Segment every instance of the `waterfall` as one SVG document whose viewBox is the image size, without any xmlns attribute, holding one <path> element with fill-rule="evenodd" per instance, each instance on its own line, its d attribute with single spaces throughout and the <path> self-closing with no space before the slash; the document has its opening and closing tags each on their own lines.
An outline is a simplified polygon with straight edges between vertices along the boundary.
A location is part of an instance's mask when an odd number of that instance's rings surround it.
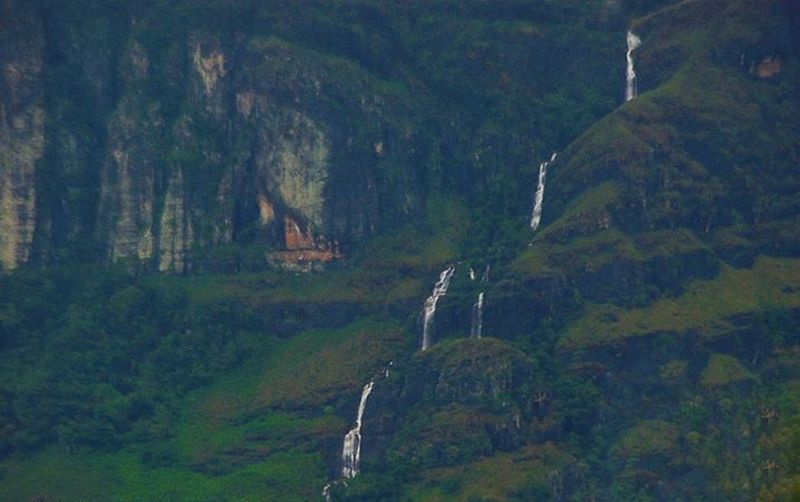
<svg viewBox="0 0 800 502">
<path fill-rule="evenodd" d="M 487 264 L 481 278 L 481 283 L 484 283 L 489 281 L 490 275 L 491 265 Z"/>
<path fill-rule="evenodd" d="M 627 49 L 626 58 L 627 62 L 626 75 L 626 85 L 625 102 L 629 101 L 637 97 L 638 89 L 637 90 L 636 74 L 634 68 L 633 51 L 640 47 L 641 43 L 641 39 L 631 31 L 629 30 L 626 37 L 627 43 Z"/>
<path fill-rule="evenodd" d="M 558 153 L 553 153 L 549 161 L 542 162 L 539 167 L 539 174 L 538 181 L 530 225 L 532 230 L 536 230 L 539 226 L 541 222 L 542 208 L 547 170 L 548 166 L 556 159 Z"/>
<path fill-rule="evenodd" d="M 470 337 L 480 339 L 482 334 L 483 311 L 484 297 L 484 292 L 480 292 L 478 296 L 475 304 L 473 304 L 471 324 Z"/>
<path fill-rule="evenodd" d="M 471 281 L 474 281 L 476 278 L 476 274 L 473 268 L 471 267 L 470 266 L 469 272 L 469 276 Z"/>
<path fill-rule="evenodd" d="M 367 400 L 374 386 L 374 379 L 364 386 L 362 392 L 357 414 L 355 427 L 348 432 L 344 439 L 342 454 L 342 478 L 353 478 L 358 474 L 359 470 L 361 447 L 361 431 L 363 415 L 366 407 Z"/>
<path fill-rule="evenodd" d="M 440 298 L 446 294 L 451 279 L 455 271 L 455 267 L 449 267 L 441 273 L 431 295 L 425 302 L 423 312 L 423 333 L 421 350 L 427 350 L 430 346 L 430 329 L 433 322 L 437 304 Z"/>
<path fill-rule="evenodd" d="M 346 480 L 355 477 L 360 471 L 361 439 L 361 429 L 363 422 L 363 418 L 366 407 L 367 401 L 374 387 L 375 378 L 363 387 L 356 418 L 356 422 L 355 427 L 346 434 L 343 442 L 342 455 L 342 465 L 341 478 L 330 482 L 325 485 L 321 493 L 326 502 L 330 502 L 332 496 L 331 491 L 334 486 L 342 485 L 347 486 Z M 381 373 L 383 374 L 384 378 L 388 379 L 390 375 L 390 368 L 394 366 L 394 361 L 390 361 Z"/>
</svg>

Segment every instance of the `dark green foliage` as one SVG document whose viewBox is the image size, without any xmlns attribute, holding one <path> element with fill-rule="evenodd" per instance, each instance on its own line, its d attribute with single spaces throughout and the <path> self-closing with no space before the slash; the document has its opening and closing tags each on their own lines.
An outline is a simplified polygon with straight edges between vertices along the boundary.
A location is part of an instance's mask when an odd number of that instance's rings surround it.
<svg viewBox="0 0 800 502">
<path fill-rule="evenodd" d="M 93 271 L 89 281 L 75 281 L 88 270 L 2 277 L 3 344 L 2 375 L 4 440 L 20 448 L 27 448 L 54 439 L 69 447 L 84 445 L 107 447 L 115 445 L 133 430 L 139 431 L 134 437 L 148 438 L 141 432 L 161 420 L 153 415 L 166 404 L 169 409 L 178 397 L 209 383 L 213 377 L 243 361 L 242 331 L 258 326 L 240 306 L 232 303 L 189 305 L 184 290 L 165 284 L 139 282 L 119 273 Z M 29 376 L 23 379 L 11 378 L 21 372 Z"/>
<path fill-rule="evenodd" d="M 362 385 L 376 381 L 365 415 L 362 474 L 332 488 L 333 500 L 791 500 L 799 494 L 800 404 L 798 335 L 800 228 L 798 217 L 798 65 L 783 11 L 760 0 L 646 1 L 338 1 L 294 3 L 287 0 L 39 2 L 46 29 L 47 149 L 38 170 L 38 208 L 54 236 L 36 235 L 34 266 L 0 276 L 0 496 L 30 498 L 46 478 L 52 498 L 263 498 L 308 500 L 339 475 L 342 437 L 351 428 Z M 258 227 L 258 208 L 233 193 L 239 225 L 231 243 L 197 239 L 189 277 L 130 275 L 153 264 L 88 267 L 104 254 L 98 245 L 111 222 L 98 217 L 98 180 L 113 122 L 132 117 L 142 123 L 125 133 L 153 164 L 157 215 L 170 175 L 179 169 L 198 213 L 197 235 L 210 236 L 218 186 L 260 140 L 250 122 L 236 125 L 193 103 L 187 40 L 217 42 L 230 58 L 233 77 L 292 103 L 330 130 L 332 178 L 325 192 L 327 210 L 362 239 L 347 243 L 348 260 L 318 276 L 264 271 L 270 246 Z M 434 349 L 418 353 L 419 310 L 441 268 L 458 261 L 458 272 L 436 315 Z M 641 96 L 621 106 L 625 30 L 631 25 L 644 39 L 637 53 Z M 539 162 L 560 151 L 549 175 L 543 226 L 533 235 L 527 226 Z M 113 486 L 69 487 L 64 481 L 65 458 Z M 463 340 L 477 292 L 485 292 L 484 340 Z M 136 43 L 151 62 L 149 79 L 139 79 L 121 55 Z M 761 79 L 754 68 L 776 54 L 783 63 L 779 74 Z M 487 263 L 493 267 L 487 284 L 465 276 L 469 264 L 479 273 Z M 13 487 L 6 479 L 26 472 Z"/>
</svg>

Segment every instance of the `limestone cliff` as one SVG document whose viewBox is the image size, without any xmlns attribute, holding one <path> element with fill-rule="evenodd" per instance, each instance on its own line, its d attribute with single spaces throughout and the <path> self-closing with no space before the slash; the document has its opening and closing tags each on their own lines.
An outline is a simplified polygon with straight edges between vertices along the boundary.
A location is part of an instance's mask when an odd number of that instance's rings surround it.
<svg viewBox="0 0 800 502">
<path fill-rule="evenodd" d="M 106 254 L 112 261 L 124 258 L 148 261 L 154 254 L 155 216 L 156 176 L 160 166 L 158 143 L 164 127 L 159 104 L 146 98 L 141 91 L 134 90 L 123 97 L 109 122 L 105 159 L 102 170 L 99 215 L 99 228 L 106 242 Z M 129 88 L 138 90 L 149 78 L 149 61 L 139 45 L 133 44 L 127 54 L 128 71 L 124 72 Z"/>
<path fill-rule="evenodd" d="M 4 268 L 14 268 L 26 262 L 30 257 L 36 222 L 36 167 L 43 154 L 45 141 L 44 132 L 45 111 L 44 106 L 44 87 L 42 79 L 44 48 L 41 22 L 25 2 L 0 2 L 0 73 L 0 264 Z"/>
<path fill-rule="evenodd" d="M 160 234 L 159 247 L 159 260 L 158 271 L 163 272 L 186 272 L 189 262 L 193 234 L 192 223 L 188 212 L 184 193 L 185 187 L 181 170 L 177 169 L 172 172 L 169 180 L 162 213 L 159 225 Z"/>
<path fill-rule="evenodd" d="M 356 67 L 337 68 L 317 54 L 301 51 L 276 40 L 254 39 L 231 44 L 208 34 L 195 33 L 173 53 L 169 67 L 155 68 L 150 54 L 135 40 L 127 49 L 120 65 L 124 91 L 108 124 L 105 160 L 102 170 L 98 233 L 110 261 L 133 257 L 146 267 L 166 272 L 183 272 L 190 266 L 192 248 L 203 249 L 233 243 L 261 245 L 263 262 L 308 271 L 310 263 L 324 264 L 340 256 L 337 242 L 352 243 L 375 231 L 381 220 L 378 187 L 373 170 L 380 164 L 399 160 L 384 147 L 386 133 L 369 136 L 354 146 L 353 129 L 384 118 L 380 84 L 365 78 Z M 166 104 L 146 89 L 160 85 L 179 90 L 181 104 L 171 118 Z M 338 111 L 344 109 L 354 117 L 345 121 Z M 415 200 L 408 194 L 403 201 Z"/>
<path fill-rule="evenodd" d="M 132 261 L 139 269 L 181 273 L 191 268 L 194 257 L 207 257 L 226 245 L 256 250 L 260 263 L 308 269 L 308 262 L 327 263 L 362 240 L 386 228 L 411 220 L 421 209 L 421 192 L 416 173 L 405 168 L 420 156 L 408 99 L 356 64 L 273 37 L 200 28 L 178 29 L 165 40 L 151 22 L 159 14 L 135 8 L 115 10 L 111 16 L 103 5 L 81 9 L 49 2 L 34 6 L 11 0 L 0 3 L 0 264 L 8 270 L 30 261 Z"/>
</svg>

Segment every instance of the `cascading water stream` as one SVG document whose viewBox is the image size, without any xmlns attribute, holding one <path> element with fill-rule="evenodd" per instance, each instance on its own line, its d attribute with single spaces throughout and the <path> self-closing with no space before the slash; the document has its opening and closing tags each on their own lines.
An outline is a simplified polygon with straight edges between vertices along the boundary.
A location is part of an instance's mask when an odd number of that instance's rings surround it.
<svg viewBox="0 0 800 502">
<path fill-rule="evenodd" d="M 340 484 L 347 485 L 346 480 L 353 478 L 359 473 L 360 469 L 361 444 L 362 440 L 361 431 L 364 414 L 366 409 L 367 401 L 375 385 L 375 378 L 363 387 L 356 418 L 355 427 L 346 434 L 343 442 L 342 455 L 342 462 L 341 479 L 330 482 L 324 486 L 321 494 L 326 501 L 330 502 L 332 496 L 331 491 L 334 486 Z M 389 378 L 390 374 L 390 368 L 394 365 L 394 361 L 390 361 L 382 372 L 384 378 Z"/>
<path fill-rule="evenodd" d="M 438 301 L 441 297 L 446 295 L 449 284 L 456 267 L 449 267 L 441 273 L 430 297 L 427 298 L 423 309 L 423 329 L 421 350 L 427 350 L 430 346 L 431 342 L 430 337 L 430 331 L 434 318 Z"/>
<path fill-rule="evenodd" d="M 348 432 L 344 439 L 342 454 L 342 478 L 352 478 L 356 476 L 359 471 L 361 447 L 361 430 L 363 417 L 368 398 L 374 386 L 374 379 L 364 386 L 362 392 L 357 414 L 355 427 Z"/>
<path fill-rule="evenodd" d="M 633 51 L 634 51 L 641 46 L 641 39 L 631 31 L 629 30 L 626 37 L 627 43 L 627 49 L 626 58 L 627 62 L 626 73 L 626 85 L 625 102 L 629 101 L 637 97 L 638 91 L 633 56 Z"/>
<path fill-rule="evenodd" d="M 476 302 L 473 306 L 471 324 L 470 337 L 480 339 L 482 334 L 483 314 L 484 292 L 480 292 Z"/>
<path fill-rule="evenodd" d="M 534 203 L 530 225 L 532 230 L 536 230 L 539 226 L 541 222 L 542 209 L 544 194 L 547 171 L 548 166 L 556 159 L 558 153 L 553 153 L 549 161 L 542 162 L 539 167 L 539 174 L 537 187 L 535 195 Z"/>
</svg>

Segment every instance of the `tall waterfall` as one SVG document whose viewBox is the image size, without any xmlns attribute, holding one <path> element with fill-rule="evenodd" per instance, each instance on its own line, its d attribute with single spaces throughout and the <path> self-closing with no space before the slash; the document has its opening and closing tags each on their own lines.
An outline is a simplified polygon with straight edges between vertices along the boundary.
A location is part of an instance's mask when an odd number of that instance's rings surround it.
<svg viewBox="0 0 800 502">
<path fill-rule="evenodd" d="M 536 230 L 539 226 L 541 222 L 542 208 L 547 170 L 548 166 L 556 159 L 558 153 L 553 153 L 549 161 L 542 162 L 539 167 L 539 174 L 538 181 L 530 225 L 532 230 Z"/>
<path fill-rule="evenodd" d="M 473 306 L 471 324 L 470 337 L 480 339 L 482 334 L 483 314 L 484 292 L 480 292 L 476 302 Z"/>
<path fill-rule="evenodd" d="M 440 298 L 446 295 L 449 284 L 456 267 L 449 267 L 441 273 L 431 295 L 425 302 L 423 313 L 423 333 L 421 350 L 427 350 L 430 346 L 431 342 L 430 337 L 430 329 L 433 322 L 437 304 Z"/>
<path fill-rule="evenodd" d="M 343 442 L 342 455 L 342 465 L 341 478 L 330 482 L 325 485 L 321 493 L 323 497 L 327 502 L 331 501 L 332 495 L 331 491 L 333 487 L 342 484 L 347 487 L 346 480 L 354 477 L 360 472 L 361 438 L 361 429 L 363 422 L 363 418 L 366 407 L 367 401 L 374 387 L 375 378 L 363 387 L 356 418 L 356 422 L 355 427 L 346 434 Z M 388 379 L 390 375 L 390 368 L 394 366 L 394 361 L 390 361 L 381 373 L 383 377 Z"/>
<path fill-rule="evenodd" d="M 362 392 L 357 414 L 355 427 L 348 432 L 344 439 L 342 454 L 342 478 L 352 478 L 356 476 L 359 471 L 361 447 L 361 433 L 362 421 L 368 397 L 372 391 L 374 384 L 374 379 L 364 386 Z"/>
<path fill-rule="evenodd" d="M 627 43 L 627 50 L 626 57 L 627 61 L 626 76 L 626 85 L 625 102 L 629 101 L 637 97 L 638 92 L 635 69 L 634 68 L 633 51 L 640 47 L 641 43 L 641 39 L 631 31 L 629 30 L 626 37 Z"/>
</svg>

